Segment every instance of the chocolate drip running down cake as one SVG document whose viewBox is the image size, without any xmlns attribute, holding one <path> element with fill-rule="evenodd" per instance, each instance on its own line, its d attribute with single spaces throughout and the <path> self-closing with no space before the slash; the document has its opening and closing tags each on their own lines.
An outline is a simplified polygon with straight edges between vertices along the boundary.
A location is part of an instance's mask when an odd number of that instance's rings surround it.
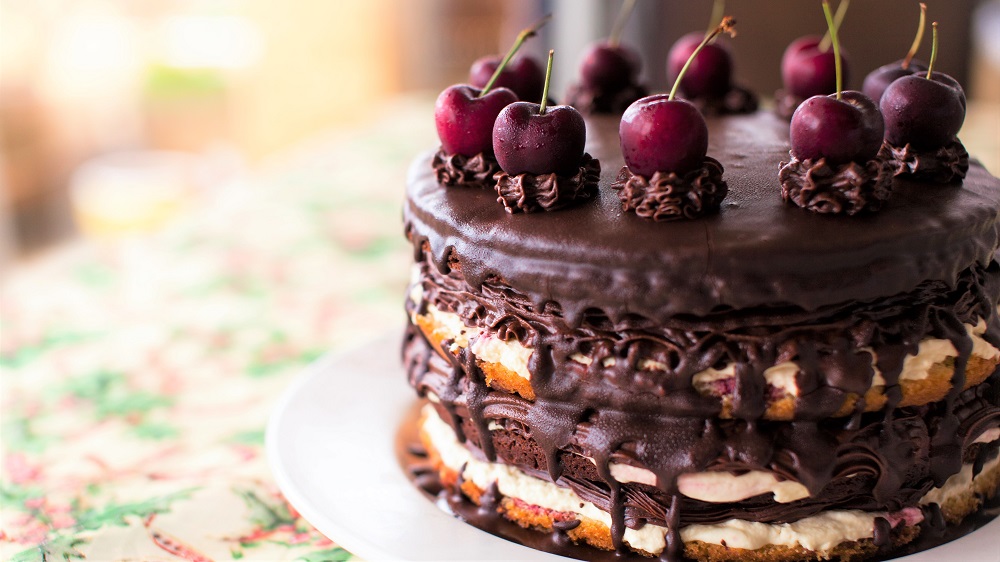
<svg viewBox="0 0 1000 562">
<path fill-rule="evenodd" d="M 410 321 L 402 355 L 411 385 L 428 401 L 420 421 L 420 435 L 446 486 L 462 492 L 471 502 L 496 504 L 497 516 L 600 549 L 633 552 L 670 561 L 790 561 L 874 556 L 961 521 L 996 492 L 1000 474 L 1000 339 L 1000 267 L 994 257 L 1000 242 L 1000 181 L 973 162 L 963 183 L 928 185 L 902 177 L 893 177 L 893 196 L 876 215 L 824 216 L 782 203 L 777 171 L 789 152 L 787 123 L 766 112 L 709 119 L 709 154 L 724 164 L 728 193 L 717 215 L 676 222 L 654 222 L 625 211 L 611 185 L 622 166 L 616 117 L 589 118 L 587 152 L 601 161 L 601 179 L 595 198 L 553 213 L 508 214 L 492 189 L 448 188 L 437 183 L 430 152 L 413 163 L 403 215 L 416 260 L 407 305 Z"/>
</svg>

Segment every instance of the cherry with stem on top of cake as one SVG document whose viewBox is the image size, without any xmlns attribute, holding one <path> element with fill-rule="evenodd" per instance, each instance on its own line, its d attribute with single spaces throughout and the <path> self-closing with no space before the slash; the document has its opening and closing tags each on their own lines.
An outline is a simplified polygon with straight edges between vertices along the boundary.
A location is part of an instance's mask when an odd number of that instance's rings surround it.
<svg viewBox="0 0 1000 562">
<path fill-rule="evenodd" d="M 586 138 L 586 127 L 582 115 L 571 106 L 563 105 L 548 107 L 547 98 L 554 52 L 550 49 L 542 98 L 539 104 L 523 101 L 516 102 L 504 108 L 496 118 L 492 134 L 494 153 L 503 171 L 509 175 L 530 174 L 539 175 L 553 173 L 560 175 L 571 175 L 578 171 L 583 158 Z"/>
<path fill-rule="evenodd" d="M 964 92 L 958 82 L 946 74 L 934 71 L 937 53 L 937 21 L 932 24 L 933 33 L 931 58 L 926 73 L 914 74 L 900 78 L 890 84 L 882 97 L 880 107 L 885 120 L 885 139 L 890 145 L 901 146 L 908 144 L 918 149 L 931 149 L 943 146 L 955 138 L 965 120 L 966 106 Z"/>
<path fill-rule="evenodd" d="M 849 0 L 840 0 L 833 26 L 822 38 L 814 36 L 807 36 L 794 40 L 784 51 L 781 62 L 781 71 L 784 89 L 777 94 L 778 112 L 788 118 L 801 101 L 812 96 L 830 94 L 836 92 L 836 67 L 840 67 L 842 83 L 847 81 L 849 70 L 846 52 L 842 48 L 837 50 L 839 57 L 832 49 L 831 31 L 839 29 L 849 5 Z"/>
<path fill-rule="evenodd" d="M 637 0 L 626 0 L 622 5 L 608 39 L 593 43 L 585 50 L 580 67 L 580 76 L 583 86 L 608 92 L 618 91 L 635 83 L 639 73 L 640 61 L 638 54 L 633 50 L 622 45 L 620 41 L 625 24 L 633 11 Z"/>
<path fill-rule="evenodd" d="M 845 164 L 852 161 L 862 163 L 875 158 L 880 147 L 884 129 L 883 119 L 876 104 L 861 92 L 852 91 L 842 92 L 843 71 L 840 62 L 836 25 L 831 15 L 828 1 L 824 0 L 823 8 L 831 30 L 835 65 L 835 94 L 812 96 L 800 105 L 793 114 L 790 126 L 791 153 L 801 160 L 825 158 L 830 165 Z"/>
<path fill-rule="evenodd" d="M 544 69 L 533 57 L 522 55 L 512 59 L 512 55 L 508 53 L 506 57 L 502 58 L 498 55 L 489 55 L 481 57 L 475 61 L 470 68 L 469 83 L 476 87 L 484 87 L 488 84 L 492 84 L 496 87 L 505 87 L 513 91 L 520 100 L 537 99 L 543 89 L 544 75 Z M 551 14 L 547 14 L 530 28 L 533 36 L 552 18 Z"/>
<path fill-rule="evenodd" d="M 715 0 L 711 18 L 707 31 L 686 34 L 674 43 L 669 52 L 667 62 L 667 70 L 668 80 L 677 81 L 682 68 L 687 66 L 687 70 L 679 82 L 679 90 L 686 98 L 722 97 L 730 90 L 733 65 L 732 58 L 727 48 L 723 45 L 714 41 L 702 46 L 704 38 L 710 35 L 721 19 L 724 9 L 724 0 Z M 696 56 L 691 58 L 695 50 L 699 51 Z"/>
<path fill-rule="evenodd" d="M 798 106 L 791 119 L 789 132 L 791 161 L 783 163 L 779 173 L 783 199 L 815 212 L 852 215 L 859 212 L 878 210 L 891 194 L 891 179 L 883 160 L 878 157 L 885 124 L 877 105 L 860 91 L 842 91 L 843 73 L 840 62 L 837 28 L 828 0 L 823 0 L 822 6 L 830 31 L 835 64 L 835 94 L 811 96 Z"/>
<path fill-rule="evenodd" d="M 624 113 L 619 126 L 620 144 L 625 163 L 611 187 L 617 191 L 624 210 L 633 211 L 642 218 L 660 221 L 697 218 L 718 210 L 728 188 L 722 177 L 723 167 L 719 162 L 707 156 L 708 130 L 705 119 L 698 107 L 686 100 L 676 98 L 681 81 L 700 51 L 721 33 L 734 34 L 735 20 L 727 15 L 711 33 L 703 37 L 679 72 L 669 93 L 648 96 L 632 103 Z"/>
<path fill-rule="evenodd" d="M 878 104 L 886 88 L 893 82 L 899 78 L 927 70 L 927 65 L 921 61 L 913 59 L 922 41 L 926 25 L 926 3 L 920 3 L 920 15 L 916 34 L 908 52 L 904 58 L 898 61 L 884 65 L 870 72 L 865 78 L 862 88 L 862 92 Z"/>
<path fill-rule="evenodd" d="M 470 158 L 483 153 L 493 159 L 492 130 L 497 116 L 504 107 L 519 100 L 511 89 L 494 86 L 506 65 L 517 52 L 525 40 L 535 35 L 539 27 L 546 24 L 548 17 L 532 26 L 521 31 L 506 56 L 494 72 L 492 76 L 481 89 L 466 84 L 454 85 L 447 88 L 437 98 L 434 115 L 436 128 L 444 153 L 451 155 L 459 155 Z"/>
<path fill-rule="evenodd" d="M 700 51 L 721 33 L 734 34 L 735 20 L 727 16 L 711 33 L 703 37 L 699 44 L 690 54 L 684 66 L 679 70 L 669 94 L 658 94 L 645 97 L 631 104 L 623 115 L 619 129 L 622 152 L 626 165 L 632 173 L 648 178 L 657 172 L 667 172 L 684 173 L 701 166 L 707 154 L 708 132 L 706 121 L 697 107 L 690 102 L 679 98 L 675 99 L 681 83 Z"/>
</svg>

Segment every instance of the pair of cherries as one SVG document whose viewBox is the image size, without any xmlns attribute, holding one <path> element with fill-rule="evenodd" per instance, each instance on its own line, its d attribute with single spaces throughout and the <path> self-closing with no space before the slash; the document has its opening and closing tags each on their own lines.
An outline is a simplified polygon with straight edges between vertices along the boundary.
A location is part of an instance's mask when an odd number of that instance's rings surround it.
<svg viewBox="0 0 1000 562">
<path fill-rule="evenodd" d="M 534 26 L 522 31 L 505 58 L 500 62 L 486 58 L 476 62 L 472 70 L 472 82 L 478 82 L 492 67 L 493 73 L 482 87 L 466 84 L 450 86 L 440 94 L 435 105 L 435 123 L 443 152 L 470 157 L 481 155 L 494 158 L 504 171 L 512 175 L 525 173 L 570 175 L 576 172 L 583 157 L 586 133 L 583 117 L 573 107 L 562 105 L 547 108 L 548 83 L 550 78 L 553 54 L 550 50 L 547 69 L 543 77 L 541 92 L 537 92 L 537 66 L 530 58 L 522 58 L 512 66 L 507 66 L 523 42 L 534 34 L 547 21 L 548 16 Z M 537 96 L 542 103 L 519 101 L 519 94 Z M 496 87 L 499 82 L 508 85 Z"/>
<path fill-rule="evenodd" d="M 793 114 L 790 126 L 791 153 L 801 160 L 825 158 L 830 165 L 841 165 L 851 162 L 864 163 L 876 157 L 884 139 L 894 146 L 910 145 L 916 148 L 937 148 L 949 142 L 960 130 L 965 114 L 965 98 L 961 86 L 951 77 L 941 73 L 935 73 L 919 64 L 909 64 L 909 59 L 880 68 L 867 77 L 865 92 L 841 91 L 843 72 L 835 24 L 828 3 L 824 0 L 823 5 L 833 43 L 832 59 L 835 70 L 835 95 L 813 95 L 800 105 Z M 930 67 L 936 57 L 936 22 L 935 31 Z"/>
</svg>

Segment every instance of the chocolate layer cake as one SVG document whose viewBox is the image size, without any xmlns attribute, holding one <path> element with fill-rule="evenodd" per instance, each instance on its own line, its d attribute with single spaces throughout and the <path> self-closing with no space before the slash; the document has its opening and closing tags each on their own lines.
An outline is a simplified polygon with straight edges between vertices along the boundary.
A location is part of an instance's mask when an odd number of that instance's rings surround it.
<svg viewBox="0 0 1000 562">
<path fill-rule="evenodd" d="M 611 184 L 622 166 L 615 117 L 590 119 L 587 152 L 601 161 L 602 179 L 594 199 L 553 213 L 509 214 L 490 189 L 445 188 L 436 181 L 429 153 L 416 161 L 410 172 L 404 216 L 415 259 L 404 359 L 410 382 L 429 402 L 420 421 L 422 438 L 446 485 L 519 524 L 598 548 L 678 560 L 706 561 L 864 559 L 956 524 L 995 494 L 1000 476 L 1000 333 L 1000 268 L 994 256 L 1000 242 L 1000 181 L 974 162 L 963 182 L 934 186 L 896 176 L 889 201 L 880 212 L 851 217 L 820 215 L 783 203 L 778 182 L 779 164 L 788 157 L 787 123 L 767 113 L 709 119 L 710 154 L 724 165 L 728 194 L 718 215 L 662 224 L 625 212 Z"/>
</svg>

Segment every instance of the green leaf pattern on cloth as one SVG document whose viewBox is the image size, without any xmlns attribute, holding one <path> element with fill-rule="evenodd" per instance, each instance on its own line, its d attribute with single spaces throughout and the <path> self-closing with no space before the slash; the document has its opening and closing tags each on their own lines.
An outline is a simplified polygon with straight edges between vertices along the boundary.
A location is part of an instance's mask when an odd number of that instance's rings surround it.
<svg viewBox="0 0 1000 562">
<path fill-rule="evenodd" d="M 328 351 L 358 344 L 403 323 L 402 298 L 410 261 L 399 218 L 406 170 L 414 154 L 435 144 L 428 100 L 404 100 L 378 113 L 384 117 L 361 128 L 328 134 L 260 164 L 242 180 L 204 193 L 191 209 L 159 232 L 112 241 L 75 242 L 10 269 L 0 285 L 0 502 L 0 559 L 20 562 L 76 560 L 246 560 L 328 562 L 352 559 L 350 554 L 306 523 L 278 492 L 264 456 L 264 426 L 278 396 L 307 364 Z"/>
</svg>

